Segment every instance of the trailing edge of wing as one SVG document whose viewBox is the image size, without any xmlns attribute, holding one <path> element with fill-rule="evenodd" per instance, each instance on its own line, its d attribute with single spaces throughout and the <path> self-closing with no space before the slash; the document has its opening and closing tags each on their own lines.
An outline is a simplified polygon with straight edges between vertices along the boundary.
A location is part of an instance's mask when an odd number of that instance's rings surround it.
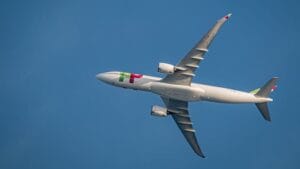
<svg viewBox="0 0 300 169">
<path fill-rule="evenodd" d="M 194 128 L 193 128 L 192 124 L 187 108 L 188 108 L 188 104 L 187 102 L 171 99 L 163 98 L 162 96 L 162 99 L 166 105 L 169 112 L 172 116 L 177 125 L 186 139 L 187 141 L 190 145 L 195 153 L 201 157 L 205 158 L 205 157 L 199 145 L 196 137 Z"/>
<path fill-rule="evenodd" d="M 203 158 L 205 158 L 204 154 L 203 153 L 200 148 L 200 147 L 196 138 L 195 131 L 193 128 L 190 118 L 191 117 L 184 117 L 177 114 L 172 114 L 172 116 L 177 125 L 180 129 L 182 133 L 186 139 L 188 143 L 189 143 L 193 150 L 196 154 Z"/>
<path fill-rule="evenodd" d="M 186 85 L 190 85 L 193 77 L 195 76 L 195 72 L 197 68 L 198 68 L 200 63 L 204 58 L 205 53 L 208 52 L 208 49 L 211 43 L 221 27 L 229 18 L 232 14 L 228 14 L 217 21 L 215 24 L 202 38 L 186 55 L 176 66 L 176 67 L 180 67 L 185 69 L 184 70 L 180 70 L 176 72 L 173 74 L 167 75 L 162 81 L 174 84 Z"/>
</svg>

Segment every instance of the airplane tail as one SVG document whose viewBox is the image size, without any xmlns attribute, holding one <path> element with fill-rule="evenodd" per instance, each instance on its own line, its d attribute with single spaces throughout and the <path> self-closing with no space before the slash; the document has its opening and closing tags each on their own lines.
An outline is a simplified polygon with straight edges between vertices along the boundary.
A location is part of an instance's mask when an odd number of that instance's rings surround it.
<svg viewBox="0 0 300 169">
<path fill-rule="evenodd" d="M 276 83 L 278 79 L 278 77 L 274 77 L 271 79 L 261 88 L 256 89 L 250 92 L 251 93 L 258 97 L 268 98 L 270 93 L 272 92 L 277 88 Z M 271 121 L 271 119 L 268 107 L 267 102 L 262 102 L 264 103 L 255 103 L 256 106 L 259 110 L 265 120 L 270 121 Z"/>
</svg>

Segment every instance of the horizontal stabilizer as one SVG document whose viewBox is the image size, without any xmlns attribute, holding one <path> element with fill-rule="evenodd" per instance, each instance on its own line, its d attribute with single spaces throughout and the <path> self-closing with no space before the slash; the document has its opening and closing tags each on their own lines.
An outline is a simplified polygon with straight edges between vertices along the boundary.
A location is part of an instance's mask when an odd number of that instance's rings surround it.
<svg viewBox="0 0 300 169">
<path fill-rule="evenodd" d="M 273 77 L 262 87 L 254 90 L 249 93 L 251 93 L 258 97 L 268 98 L 270 93 L 276 89 L 276 83 L 278 79 L 278 77 Z M 268 107 L 267 102 L 262 102 L 264 103 L 256 103 L 256 105 L 264 119 L 268 121 L 271 121 L 271 119 Z M 270 101 L 272 100 L 271 98 Z"/>
<path fill-rule="evenodd" d="M 259 110 L 264 119 L 268 121 L 271 121 L 271 119 L 268 107 L 267 102 L 263 103 L 257 103 L 255 104 Z"/>
</svg>

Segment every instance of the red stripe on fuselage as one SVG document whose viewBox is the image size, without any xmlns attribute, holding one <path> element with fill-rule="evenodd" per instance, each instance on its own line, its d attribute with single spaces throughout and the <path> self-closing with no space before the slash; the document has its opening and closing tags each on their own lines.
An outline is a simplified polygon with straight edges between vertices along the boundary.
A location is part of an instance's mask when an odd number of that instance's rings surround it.
<svg viewBox="0 0 300 169">
<path fill-rule="evenodd" d="M 144 75 L 140 74 L 136 74 L 132 73 L 131 72 L 129 82 L 132 83 L 134 83 L 134 79 L 136 78 L 140 78 Z"/>
</svg>

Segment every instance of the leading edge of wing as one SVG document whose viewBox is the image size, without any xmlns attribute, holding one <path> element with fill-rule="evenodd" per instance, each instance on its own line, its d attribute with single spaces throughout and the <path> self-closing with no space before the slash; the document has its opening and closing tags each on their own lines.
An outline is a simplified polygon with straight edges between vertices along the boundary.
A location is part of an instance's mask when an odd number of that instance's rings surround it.
<svg viewBox="0 0 300 169">
<path fill-rule="evenodd" d="M 198 143 L 192 123 L 187 109 L 188 109 L 188 102 L 181 101 L 162 97 L 163 102 L 164 102 L 167 107 L 168 111 L 172 116 L 174 120 L 184 136 L 187 141 L 192 148 L 194 152 L 198 155 L 203 158 L 205 158 L 205 157 Z"/>
<path fill-rule="evenodd" d="M 171 74 L 167 75 L 162 81 L 174 84 L 186 85 L 190 85 L 193 77 L 195 76 L 195 72 L 204 58 L 205 53 L 207 52 L 210 45 L 213 40 L 219 31 L 219 30 L 226 21 L 230 18 L 232 14 L 231 13 L 227 15 L 226 15 L 217 21 L 202 38 L 186 55 L 185 57 L 181 59 L 179 63 L 175 66 L 182 68 L 173 74 Z"/>
<path fill-rule="evenodd" d="M 190 127 L 186 127 L 191 121 L 189 117 L 186 117 L 188 120 L 183 121 L 185 120 L 179 119 L 181 118 L 180 115 L 176 114 L 172 114 L 172 116 L 177 125 L 180 129 L 182 133 L 186 139 L 188 143 L 189 143 L 193 150 L 196 154 L 203 158 L 205 158 L 205 157 L 199 145 L 195 134 L 195 130 L 193 128 L 191 123 L 190 125 Z"/>
</svg>

